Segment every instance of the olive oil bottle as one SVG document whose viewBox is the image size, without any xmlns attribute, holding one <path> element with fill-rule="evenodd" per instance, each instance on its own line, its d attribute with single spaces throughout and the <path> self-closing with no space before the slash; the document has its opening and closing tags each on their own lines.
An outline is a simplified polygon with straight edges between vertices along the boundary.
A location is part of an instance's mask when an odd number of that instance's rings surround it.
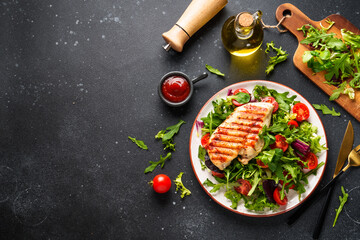
<svg viewBox="0 0 360 240">
<path fill-rule="evenodd" d="M 261 22 L 261 11 L 257 11 L 256 13 L 252 14 L 248 12 L 240 12 L 237 16 L 233 16 L 227 19 L 223 26 L 221 34 L 222 41 L 224 46 L 232 55 L 239 56 L 247 56 L 253 53 L 260 48 L 263 41 L 263 28 Z"/>
</svg>

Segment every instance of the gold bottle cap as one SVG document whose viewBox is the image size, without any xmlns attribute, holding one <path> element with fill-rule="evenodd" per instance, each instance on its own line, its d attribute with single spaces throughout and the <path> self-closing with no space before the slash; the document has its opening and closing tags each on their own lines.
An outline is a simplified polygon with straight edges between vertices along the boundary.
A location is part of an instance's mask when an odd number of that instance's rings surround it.
<svg viewBox="0 0 360 240">
<path fill-rule="evenodd" d="M 238 21 L 240 25 L 241 26 L 246 27 L 250 27 L 252 24 L 254 20 L 252 15 L 249 13 L 245 12 L 243 13 L 239 16 Z"/>
</svg>

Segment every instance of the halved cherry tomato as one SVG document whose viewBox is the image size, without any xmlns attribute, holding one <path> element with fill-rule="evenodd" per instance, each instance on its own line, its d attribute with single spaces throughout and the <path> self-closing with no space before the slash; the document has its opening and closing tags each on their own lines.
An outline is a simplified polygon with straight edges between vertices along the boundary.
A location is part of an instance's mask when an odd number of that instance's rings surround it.
<svg viewBox="0 0 360 240">
<path fill-rule="evenodd" d="M 155 192 L 160 193 L 164 193 L 168 192 L 171 187 L 171 180 L 167 175 L 163 174 L 160 174 L 155 176 L 151 183 Z"/>
<path fill-rule="evenodd" d="M 241 92 L 245 93 L 250 94 L 247 90 L 243 88 L 238 88 L 240 89 L 236 89 L 233 93 L 233 95 L 235 95 L 240 92 Z M 236 106 L 238 107 L 239 106 L 244 105 L 238 102 L 234 99 L 232 99 L 232 103 Z"/>
<path fill-rule="evenodd" d="M 268 165 L 264 164 L 260 159 L 256 159 L 256 161 L 257 165 L 258 165 L 262 168 L 268 168 Z"/>
<path fill-rule="evenodd" d="M 282 200 L 281 200 L 279 188 L 277 188 L 274 190 L 273 197 L 277 204 L 282 205 L 286 205 L 288 201 L 286 196 L 286 194 Z"/>
<path fill-rule="evenodd" d="M 314 169 L 316 168 L 318 164 L 318 160 L 317 156 L 314 153 L 310 152 L 309 152 L 306 157 L 306 161 L 308 166 L 304 169 Z"/>
<path fill-rule="evenodd" d="M 208 142 L 209 144 L 210 135 L 211 134 L 207 133 L 206 134 L 202 136 L 201 141 L 201 145 L 205 148 L 207 148 Z"/>
<path fill-rule="evenodd" d="M 278 148 L 282 150 L 283 150 L 284 153 L 288 148 L 288 144 L 289 145 L 286 141 L 286 138 L 284 136 L 280 135 L 275 135 L 275 143 L 271 144 L 270 147 L 271 149 Z"/>
<path fill-rule="evenodd" d="M 299 127 L 299 126 L 298 122 L 294 120 L 290 120 L 288 123 L 288 124 L 290 127 L 291 128 L 295 127 L 295 128 Z"/>
<path fill-rule="evenodd" d="M 246 196 L 247 196 L 252 187 L 251 184 L 248 180 L 242 179 L 238 179 L 237 182 L 242 185 L 235 187 L 234 188 L 237 192 Z"/>
<path fill-rule="evenodd" d="M 212 171 L 212 175 L 220 178 L 224 178 L 225 176 L 225 174 L 224 173 L 220 173 L 218 172 Z"/>
<path fill-rule="evenodd" d="M 297 116 L 296 115 L 296 120 L 299 122 L 303 121 L 309 118 L 310 114 L 308 107 L 303 103 L 296 103 L 293 107 L 293 114 L 294 112 Z"/>
<path fill-rule="evenodd" d="M 260 101 L 270 103 L 273 105 L 273 113 L 275 113 L 278 109 L 279 105 L 275 99 L 274 97 L 268 96 L 264 98 Z"/>
</svg>

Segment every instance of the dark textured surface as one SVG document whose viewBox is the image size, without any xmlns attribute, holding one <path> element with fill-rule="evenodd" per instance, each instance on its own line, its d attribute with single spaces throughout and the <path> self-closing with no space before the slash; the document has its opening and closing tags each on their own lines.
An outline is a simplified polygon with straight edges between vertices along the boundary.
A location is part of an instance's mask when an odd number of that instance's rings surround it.
<svg viewBox="0 0 360 240">
<path fill-rule="evenodd" d="M 221 44 L 220 33 L 223 22 L 230 16 L 244 10 L 252 12 L 262 10 L 265 23 L 276 24 L 275 11 L 282 1 L 232 1 L 187 43 L 182 53 L 164 52 L 161 34 L 175 23 L 190 1 L 137 1 L 93 0 L 73 1 L 38 1 L 2 0 L 0 4 L 0 171 L 0 239 L 204 239 L 310 239 L 321 203 L 314 204 L 292 228 L 284 223 L 289 214 L 268 218 L 251 218 L 232 213 L 210 200 L 197 181 L 190 164 L 188 144 L 192 123 L 203 104 L 215 93 L 230 84 L 249 79 L 266 79 L 284 84 L 299 92 L 312 103 L 323 103 L 341 112 L 341 118 L 320 114 L 327 134 L 329 149 L 328 165 L 321 186 L 331 178 L 343 134 L 349 119 L 353 122 L 355 133 L 355 145 L 360 144 L 360 124 L 336 104 L 328 101 L 328 97 L 295 68 L 291 60 L 297 45 L 296 39 L 290 33 L 280 34 L 273 30 L 265 30 L 264 43 L 274 41 L 277 46 L 282 46 L 290 55 L 288 60 L 277 67 L 272 75 L 266 76 L 263 69 L 267 59 L 262 48 L 254 58 L 259 64 L 232 60 Z M 359 182 L 360 178 L 359 169 L 351 169 L 337 183 L 321 237 L 325 239 L 360 239 L 360 231 L 358 206 L 354 204 L 360 200 Z M 204 71 L 205 63 L 215 66 L 227 74 L 224 79 L 211 74 L 207 79 L 196 84 L 195 94 L 189 104 L 179 109 L 172 109 L 162 103 L 157 94 L 157 83 L 164 74 L 173 70 L 183 71 L 193 78 Z M 358 0 L 290 1 L 312 19 L 318 21 L 335 12 L 343 15 L 356 26 L 360 27 Z M 160 155 L 165 155 L 160 142 L 153 138 L 158 131 L 176 123 L 181 119 L 186 121 L 176 138 L 176 152 L 163 169 L 158 168 L 148 176 L 143 173 L 149 161 L 157 161 Z M 183 182 L 193 193 L 182 200 L 173 187 L 169 193 L 158 197 L 147 184 L 157 173 L 164 173 L 174 179 L 180 171 L 184 171 Z M 351 192 L 347 212 L 341 213 L 336 226 L 332 228 L 341 185 Z M 141 150 L 127 139 L 128 135 L 143 140 L 149 147 L 148 151 Z"/>
</svg>

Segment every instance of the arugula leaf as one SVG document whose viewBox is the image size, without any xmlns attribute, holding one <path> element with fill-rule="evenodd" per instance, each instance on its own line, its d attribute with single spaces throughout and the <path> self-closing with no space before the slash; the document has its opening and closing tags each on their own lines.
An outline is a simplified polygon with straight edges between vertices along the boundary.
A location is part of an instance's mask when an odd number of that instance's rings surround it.
<svg viewBox="0 0 360 240">
<path fill-rule="evenodd" d="M 346 87 L 347 82 L 342 82 L 344 83 L 340 84 L 338 88 L 334 90 L 333 91 L 332 95 L 330 96 L 329 100 L 332 101 L 338 98 L 339 98 L 340 94 L 343 93 Z"/>
<path fill-rule="evenodd" d="M 273 41 L 271 43 L 267 43 L 267 47 L 265 51 L 265 53 L 269 53 L 270 49 L 271 49 L 276 52 L 276 56 L 270 57 L 269 62 L 268 60 L 268 65 L 266 68 L 265 72 L 267 75 L 271 73 L 274 69 L 277 64 L 286 60 L 288 55 L 285 50 L 282 50 L 282 47 L 278 48 L 276 48 Z"/>
<path fill-rule="evenodd" d="M 337 209 L 336 210 L 336 215 L 333 223 L 333 227 L 334 227 L 337 221 L 338 217 L 341 212 L 343 208 L 343 207 L 347 201 L 348 197 L 348 193 L 346 193 L 343 186 L 342 185 L 341 189 L 343 196 L 339 196 L 340 204 L 339 208 Z"/>
<path fill-rule="evenodd" d="M 176 124 L 168 127 L 167 126 L 166 130 L 161 130 L 155 135 L 155 139 L 162 139 L 162 143 L 166 146 L 165 147 L 164 149 L 168 149 L 172 151 L 175 151 L 175 144 L 173 143 L 173 139 L 174 135 L 178 133 L 181 126 L 181 125 L 185 123 L 185 121 L 181 120 Z"/>
<path fill-rule="evenodd" d="M 171 159 L 172 154 L 170 152 L 164 157 L 160 156 L 160 160 L 156 162 L 152 161 L 149 161 L 149 162 L 151 165 L 146 168 L 144 172 L 145 174 L 153 171 L 156 167 L 156 166 L 160 165 L 162 169 L 164 165 L 166 160 Z"/>
<path fill-rule="evenodd" d="M 135 139 L 137 138 L 133 138 L 129 136 L 127 137 L 133 142 L 140 148 L 146 150 L 148 150 L 148 148 L 146 144 L 142 141 L 140 140 Z"/>
<path fill-rule="evenodd" d="M 210 72 L 219 76 L 224 76 L 226 75 L 219 70 L 207 64 L 205 65 L 207 70 Z"/>
<path fill-rule="evenodd" d="M 325 28 L 326 27 L 323 27 L 321 22 L 320 21 L 320 25 L 322 29 L 327 31 L 328 30 L 336 23 L 333 21 L 332 22 L 329 18 L 326 20 L 324 21 L 329 24 L 329 26 Z"/>
<path fill-rule="evenodd" d="M 202 170 L 206 169 L 205 160 L 206 151 L 205 148 L 204 148 L 200 145 L 199 144 L 198 153 L 198 157 L 200 160 L 201 168 Z"/>
<path fill-rule="evenodd" d="M 342 79 L 352 74 L 353 72 L 350 62 L 349 54 L 341 54 L 339 58 L 335 58 L 333 61 L 333 65 L 331 68 L 327 69 L 327 74 L 325 74 L 325 79 L 329 81 L 335 76 L 336 79 L 338 79 L 340 75 L 340 73 L 342 73 L 341 78 Z"/>
<path fill-rule="evenodd" d="M 184 173 L 185 172 L 180 172 L 176 179 L 175 178 L 174 182 L 176 185 L 176 191 L 180 190 L 181 192 L 181 198 L 185 198 L 183 197 L 187 196 L 191 194 L 191 191 L 185 187 L 183 183 L 182 182 L 182 176 Z"/>
<path fill-rule="evenodd" d="M 331 114 L 333 116 L 338 116 L 342 115 L 338 112 L 337 113 L 333 107 L 331 111 L 326 105 L 322 104 L 321 105 L 317 104 L 312 104 L 315 109 L 320 110 L 321 110 L 323 114 Z"/>
<path fill-rule="evenodd" d="M 359 49 L 360 47 L 360 35 L 358 35 L 352 32 L 345 29 L 341 29 L 341 33 L 342 37 L 345 41 L 346 42 L 351 45 L 356 49 Z"/>
<path fill-rule="evenodd" d="M 275 98 L 279 105 L 279 108 L 287 112 L 291 111 L 290 110 L 290 104 L 294 103 L 294 101 L 297 96 L 295 95 L 288 97 L 289 92 L 279 93 L 277 91 L 273 90 L 271 92 L 274 98 Z"/>
<path fill-rule="evenodd" d="M 275 138 L 270 132 L 269 128 L 265 125 L 264 125 L 258 136 L 259 136 L 259 138 L 264 140 L 264 144 L 263 149 L 266 149 L 269 145 L 274 143 L 275 142 Z"/>
<path fill-rule="evenodd" d="M 226 191 L 224 195 L 225 197 L 229 199 L 232 203 L 230 206 L 231 208 L 236 209 L 238 205 L 238 202 L 243 198 L 241 194 L 232 189 L 231 189 L 227 191 Z"/>
<path fill-rule="evenodd" d="M 348 95 L 350 99 L 355 99 L 355 92 L 354 88 L 360 88 L 360 72 L 359 61 L 360 35 L 354 33 L 345 29 L 341 29 L 341 34 L 343 39 L 339 38 L 336 38 L 334 33 L 326 33 L 333 26 L 334 22 L 328 19 L 326 22 L 330 25 L 326 28 L 322 27 L 320 30 L 308 24 L 304 25 L 296 30 L 303 31 L 305 39 L 300 42 L 303 44 L 308 44 L 310 47 L 315 49 L 311 51 L 305 51 L 303 55 L 303 61 L 315 73 L 325 71 L 325 75 L 326 83 L 332 85 L 340 85 L 338 89 L 334 90 L 333 94 L 330 97 L 331 102 L 336 99 L 342 94 Z M 349 79 L 349 87 L 341 85 Z"/>
<path fill-rule="evenodd" d="M 212 187 L 212 190 L 211 188 L 210 193 L 214 193 L 221 189 L 221 188 L 226 186 L 226 183 L 220 183 L 216 184 L 212 182 L 212 181 L 207 178 L 203 183 L 203 185 L 210 187 Z"/>
<path fill-rule="evenodd" d="M 261 101 L 261 99 L 267 96 L 271 96 L 274 97 L 278 104 L 280 109 L 286 111 L 286 112 L 290 111 L 290 104 L 294 103 L 294 101 L 297 96 L 295 95 L 288 97 L 289 92 L 279 93 L 276 90 L 272 89 L 268 89 L 267 87 L 263 86 L 256 85 L 253 90 L 253 94 L 255 98 L 259 101 Z"/>
<path fill-rule="evenodd" d="M 360 73 L 358 72 L 359 73 L 355 73 L 354 77 L 349 83 L 349 85 L 353 88 L 360 88 Z"/>
</svg>

